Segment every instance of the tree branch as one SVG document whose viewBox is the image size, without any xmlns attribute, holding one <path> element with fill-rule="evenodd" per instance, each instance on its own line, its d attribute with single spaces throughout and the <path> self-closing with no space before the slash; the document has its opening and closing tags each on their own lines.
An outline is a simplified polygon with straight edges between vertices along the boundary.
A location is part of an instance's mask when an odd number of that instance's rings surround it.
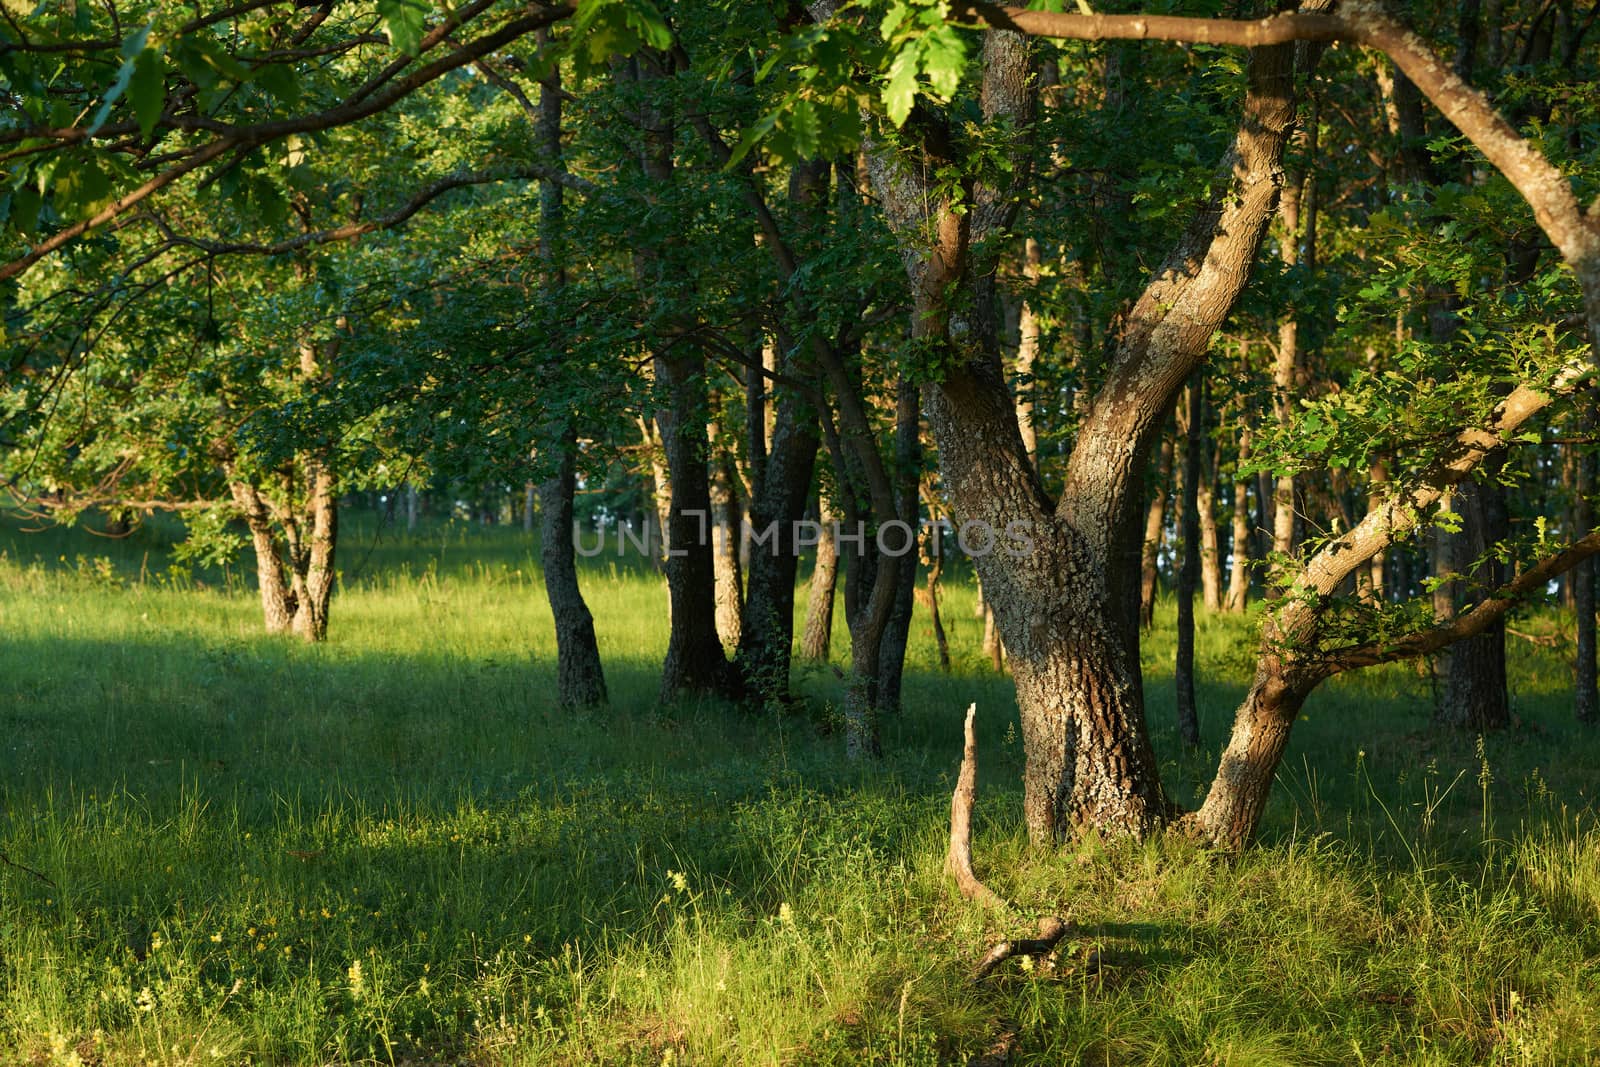
<svg viewBox="0 0 1600 1067">
<path fill-rule="evenodd" d="M 1318 655 L 1329 674 L 1428 654 L 1465 638 L 1476 636 L 1502 617 L 1526 595 L 1540 590 L 1550 581 L 1585 559 L 1600 553 L 1600 531 L 1596 531 L 1539 562 L 1510 581 L 1492 591 L 1487 598 L 1447 623 L 1413 633 L 1394 641 L 1369 643 L 1326 650 Z"/>
</svg>

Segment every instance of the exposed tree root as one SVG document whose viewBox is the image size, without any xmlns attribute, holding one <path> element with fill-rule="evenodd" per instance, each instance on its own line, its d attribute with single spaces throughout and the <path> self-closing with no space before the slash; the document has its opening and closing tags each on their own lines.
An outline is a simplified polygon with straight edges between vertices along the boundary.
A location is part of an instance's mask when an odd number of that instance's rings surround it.
<svg viewBox="0 0 1600 1067">
<path fill-rule="evenodd" d="M 1007 902 L 978 879 L 973 870 L 971 847 L 971 822 L 976 793 L 976 741 L 974 724 L 976 704 L 968 707 L 964 729 L 964 750 L 956 787 L 952 797 L 949 847 L 946 866 L 964 897 L 990 906 L 1009 907 Z M 973 982 L 981 981 L 1012 956 L 1042 957 L 1048 955 L 1069 932 L 1070 925 L 1060 917 L 1051 916 L 1040 919 L 1038 938 L 1006 940 L 993 945 L 982 958 L 973 975 Z M 1088 963 L 1091 973 L 1098 964 L 1098 954 L 1091 954 Z M 991 1051 L 989 1061 L 981 1057 L 973 1062 L 1005 1062 L 1004 1058 L 993 1061 Z"/>
<path fill-rule="evenodd" d="M 1070 925 L 1059 917 L 1049 916 L 1039 920 L 1039 938 L 1003 941 L 993 946 L 982 959 L 974 971 L 973 983 L 982 981 L 1006 960 L 1014 956 L 1042 957 L 1050 954 L 1070 930 Z"/>
</svg>

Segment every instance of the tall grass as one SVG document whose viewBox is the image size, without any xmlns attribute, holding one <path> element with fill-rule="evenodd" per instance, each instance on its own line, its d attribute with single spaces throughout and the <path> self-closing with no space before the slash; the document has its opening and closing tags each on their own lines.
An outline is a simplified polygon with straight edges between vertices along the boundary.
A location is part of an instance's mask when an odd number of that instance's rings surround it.
<svg viewBox="0 0 1600 1067">
<path fill-rule="evenodd" d="M 0 526 L 0 928 L 0 1062 L 135 1064 L 957 1063 L 1015 1031 L 1018 1063 L 1582 1063 L 1600 1059 L 1600 843 L 1590 814 L 1597 743 L 1571 722 L 1563 658 L 1514 641 L 1516 728 L 1482 742 L 1432 727 L 1430 680 L 1402 666 L 1330 684 L 1309 702 L 1268 814 L 1264 844 L 1231 861 L 1171 840 L 1137 846 L 1088 840 L 1055 855 L 1030 851 L 1017 823 L 1021 752 L 1010 686 L 982 663 L 969 586 L 946 591 L 956 670 L 941 675 L 923 614 L 914 628 L 904 714 L 887 724 L 885 761 L 851 765 L 827 725 L 843 685 L 831 666 L 802 668 L 797 679 L 812 714 L 756 715 L 707 703 L 656 707 L 657 670 L 666 641 L 664 588 L 639 560 L 606 561 L 584 572 L 614 701 L 608 710 L 574 714 L 555 707 L 551 627 L 533 547 L 519 532 L 444 523 L 407 536 L 369 521 L 348 524 L 330 642 L 317 648 L 262 636 L 246 572 L 172 569 L 161 529 L 121 543 Z M 1170 608 L 1144 648 L 1148 699 L 1163 771 L 1176 800 L 1192 803 L 1208 779 L 1249 670 L 1249 621 L 1200 619 L 1202 752 L 1184 753 L 1172 728 Z M 982 789 L 976 842 L 981 871 L 1017 910 L 985 915 L 955 896 L 940 870 L 962 709 L 980 703 Z M 1040 914 L 1067 914 L 1077 926 L 1058 959 L 971 985 L 969 968 L 992 939 L 1023 934 Z"/>
</svg>

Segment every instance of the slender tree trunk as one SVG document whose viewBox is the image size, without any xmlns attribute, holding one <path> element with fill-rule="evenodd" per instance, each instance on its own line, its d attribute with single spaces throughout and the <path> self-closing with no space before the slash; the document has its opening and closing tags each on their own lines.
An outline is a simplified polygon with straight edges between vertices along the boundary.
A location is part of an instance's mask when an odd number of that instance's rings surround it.
<svg viewBox="0 0 1600 1067">
<path fill-rule="evenodd" d="M 1231 613 L 1241 613 L 1246 610 L 1249 592 L 1249 572 L 1251 557 L 1251 516 L 1249 506 L 1249 483 L 1247 479 L 1236 478 L 1233 488 L 1232 535 L 1230 574 L 1225 610 Z M 1242 468 L 1248 459 L 1250 448 L 1250 432 L 1247 426 L 1240 429 L 1238 465 Z"/>
<path fill-rule="evenodd" d="M 334 476 L 318 460 L 307 461 L 309 542 L 303 545 L 303 557 L 295 561 L 291 576 L 295 592 L 295 611 L 291 626 L 293 632 L 308 643 L 326 640 L 332 591 L 335 575 L 334 560 L 337 538 L 338 515 Z"/>
<path fill-rule="evenodd" d="M 1455 585 L 1452 579 L 1454 572 L 1454 556 L 1450 548 L 1448 532 L 1438 524 L 1431 529 L 1428 545 L 1429 556 L 1428 560 L 1430 576 L 1437 581 L 1431 593 L 1433 616 L 1436 622 L 1446 622 L 1454 618 L 1456 611 Z M 1435 679 L 1448 677 L 1455 648 L 1446 646 L 1435 654 L 1433 662 Z M 1456 503 L 1455 493 L 1447 491 L 1440 497 L 1438 510 L 1449 512 L 1454 510 Z"/>
<path fill-rule="evenodd" d="M 789 695 L 789 679 L 794 636 L 794 599 L 800 552 L 795 539 L 795 523 L 803 517 L 814 474 L 818 445 L 815 411 L 788 390 L 778 396 L 759 492 L 751 501 L 750 525 L 765 540 L 751 544 L 744 625 L 738 652 L 738 667 L 747 687 L 766 701 L 786 702 Z M 785 368 L 793 371 L 793 360 L 785 360 Z"/>
<path fill-rule="evenodd" d="M 796 523 L 803 517 L 811 487 L 820 440 L 817 412 L 795 387 L 781 390 L 773 403 L 764 383 L 760 398 L 747 389 L 747 413 L 753 486 L 750 509 L 753 527 L 764 536 L 763 546 L 751 545 L 744 633 L 737 654 L 737 665 L 746 687 L 770 704 L 788 701 L 794 638 L 794 600 L 800 548 L 796 541 Z M 822 227 L 832 167 L 827 161 L 810 160 L 793 167 L 788 195 L 796 216 L 809 230 Z M 795 344 L 782 329 L 762 351 L 762 367 L 803 383 L 815 383 L 817 370 L 811 348 Z M 779 254 L 782 275 L 793 281 L 794 268 L 780 242 L 774 239 L 771 248 Z M 790 299 L 804 306 L 803 287 L 795 286 Z"/>
<path fill-rule="evenodd" d="M 414 482 L 407 481 L 405 488 L 405 502 L 407 531 L 415 531 L 418 517 L 418 494 Z"/>
<path fill-rule="evenodd" d="M 642 417 L 638 419 L 643 445 L 649 460 L 651 479 L 651 497 L 653 509 L 646 517 L 645 542 L 653 565 L 659 572 L 664 570 L 669 540 L 672 488 L 670 475 L 658 428 L 653 420 Z"/>
<path fill-rule="evenodd" d="M 541 539 L 541 562 L 546 590 L 554 620 L 557 644 L 558 676 L 558 699 L 562 707 L 580 707 L 604 704 L 607 700 L 607 690 L 592 617 L 579 586 L 574 545 L 575 443 L 570 434 L 562 442 L 555 476 L 540 485 Z"/>
<path fill-rule="evenodd" d="M 1194 597 L 1200 566 L 1198 491 L 1201 463 L 1204 372 L 1197 370 L 1190 379 L 1187 391 L 1183 477 L 1181 500 L 1181 561 L 1177 593 L 1177 648 L 1174 674 L 1178 723 L 1181 738 L 1187 747 L 1197 748 L 1200 741 L 1198 718 L 1194 690 Z"/>
<path fill-rule="evenodd" d="M 685 693 L 736 697 L 739 689 L 716 628 L 715 579 L 716 568 L 708 525 L 711 511 L 709 465 L 707 460 L 705 371 L 703 357 L 697 353 L 655 358 L 656 382 L 665 389 L 665 404 L 657 410 L 656 420 L 671 479 L 671 502 L 666 535 L 667 547 L 666 571 L 671 613 L 668 649 L 663 667 L 660 699 L 664 704 Z"/>
<path fill-rule="evenodd" d="M 1207 442 L 1205 446 L 1205 462 L 1197 488 L 1197 501 L 1200 536 L 1200 582 L 1203 603 L 1207 612 L 1214 614 L 1222 610 L 1223 587 L 1221 569 L 1221 545 L 1216 513 L 1216 483 L 1218 460 L 1214 446 Z"/>
<path fill-rule="evenodd" d="M 988 660 L 994 672 L 999 675 L 1005 671 L 1005 656 L 1003 644 L 993 608 L 986 601 L 984 607 L 981 646 L 982 655 Z"/>
<path fill-rule="evenodd" d="M 944 559 L 942 543 L 937 533 L 932 507 L 930 502 L 930 525 L 921 533 L 919 557 L 926 569 L 925 587 L 919 599 L 925 600 L 929 612 L 930 623 L 935 639 L 941 671 L 948 674 L 952 668 L 947 637 L 942 621 L 940 602 L 940 581 Z"/>
<path fill-rule="evenodd" d="M 810 579 L 806 619 L 801 645 L 801 657 L 812 662 L 825 662 L 830 658 L 834 608 L 838 573 L 838 553 L 834 527 L 838 517 L 829 504 L 825 493 L 819 497 L 819 516 L 822 529 L 817 547 L 814 567 Z"/>
<path fill-rule="evenodd" d="M 1156 480 L 1146 514 L 1142 540 L 1139 614 L 1141 623 L 1146 629 L 1153 625 L 1154 608 L 1158 587 L 1160 549 L 1164 535 L 1168 489 L 1173 476 L 1174 443 L 1171 436 L 1163 434 L 1160 446 Z"/>
<path fill-rule="evenodd" d="M 1388 552 L 1380 551 L 1374 555 L 1369 567 L 1369 586 L 1372 598 L 1376 602 L 1381 603 L 1385 601 L 1388 593 L 1386 578 Z M 1380 460 L 1372 464 L 1369 469 L 1368 513 L 1382 507 L 1384 500 L 1384 487 L 1388 481 L 1388 473 L 1386 465 Z"/>
<path fill-rule="evenodd" d="M 541 522 L 540 553 L 546 593 L 553 617 L 557 647 L 557 698 L 561 707 L 573 708 L 606 704 L 608 695 L 592 617 L 577 580 L 575 503 L 578 435 L 570 416 L 560 423 L 553 442 L 553 468 L 538 489 Z M 543 288 L 554 299 L 566 284 L 565 219 L 563 187 L 558 181 L 541 182 L 539 252 Z M 542 81 L 536 123 L 539 144 L 546 160 L 564 171 L 562 136 L 563 94 L 559 64 L 551 64 Z M 533 500 L 530 494 L 525 507 L 525 521 L 532 523 Z M 536 39 L 542 52 L 548 44 L 542 30 Z M 558 348 L 556 358 L 564 361 L 565 352 Z"/>
<path fill-rule="evenodd" d="M 294 614 L 294 603 L 284 581 L 284 565 L 274 534 L 274 526 L 270 509 L 254 486 L 236 476 L 228 466 L 228 481 L 230 492 L 250 531 L 257 568 L 257 580 L 266 631 L 273 634 L 289 632 Z"/>
<path fill-rule="evenodd" d="M 1571 569 L 1574 608 L 1578 614 L 1578 651 L 1573 667 L 1573 706 L 1580 723 L 1592 723 L 1600 719 L 1600 691 L 1595 680 L 1595 560 L 1591 557 Z M 1584 537 L 1595 528 L 1593 496 L 1595 488 L 1595 455 L 1581 445 L 1567 445 L 1568 451 L 1579 451 L 1574 481 L 1574 537 Z M 1577 425 L 1587 432 L 1595 426 L 1594 416 L 1587 412 Z M 1587 402 L 1595 402 L 1591 394 Z"/>
<path fill-rule="evenodd" d="M 744 587 L 740 556 L 740 530 L 743 524 L 743 508 L 738 494 L 737 477 L 731 457 L 725 449 L 719 448 L 720 427 L 714 422 L 709 428 L 713 466 L 710 483 L 715 584 L 716 628 L 723 645 L 730 650 L 738 647 L 743 631 Z"/>
<path fill-rule="evenodd" d="M 1040 347 L 1041 330 L 1039 318 L 1028 301 L 1022 303 L 1019 319 L 1019 343 L 1016 360 L 1016 373 L 1020 383 L 1016 404 L 1018 427 L 1028 456 L 1037 469 L 1037 431 L 1034 419 L 1036 405 L 1033 376 Z M 1037 283 L 1042 271 L 1042 255 L 1040 246 L 1032 237 L 1025 240 L 1023 276 L 1030 285 Z"/>
<path fill-rule="evenodd" d="M 917 552 L 920 505 L 919 487 L 921 474 L 920 419 L 917 387 L 903 377 L 897 384 L 895 430 L 895 497 L 900 528 L 885 538 L 885 546 L 890 552 L 899 551 L 894 599 L 882 640 L 877 691 L 877 708 L 881 713 L 896 714 L 901 710 L 901 693 L 905 657 L 909 640 L 917 583 Z"/>
</svg>

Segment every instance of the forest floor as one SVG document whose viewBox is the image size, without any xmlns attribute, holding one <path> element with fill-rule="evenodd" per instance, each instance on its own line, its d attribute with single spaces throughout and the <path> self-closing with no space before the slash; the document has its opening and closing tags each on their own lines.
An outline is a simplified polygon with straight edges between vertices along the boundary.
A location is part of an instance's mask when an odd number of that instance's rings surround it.
<svg viewBox="0 0 1600 1067">
<path fill-rule="evenodd" d="M 829 666 L 799 671 L 812 713 L 777 718 L 710 705 L 654 706 L 666 630 L 665 589 L 638 568 L 607 565 L 584 573 L 613 697 L 610 710 L 573 715 L 554 707 L 554 638 L 531 543 L 520 531 L 445 524 L 408 536 L 349 521 L 329 643 L 316 648 L 261 635 L 257 601 L 236 572 L 174 570 L 157 529 L 121 541 L 0 526 L 0 1064 L 961 1064 L 989 1049 L 1017 1064 L 1573 1064 L 1600 1062 L 1600 835 L 1593 820 L 1600 738 L 1571 723 L 1569 653 L 1511 640 L 1515 727 L 1480 741 L 1432 725 L 1430 678 L 1408 666 L 1363 673 L 1318 691 L 1297 728 L 1259 845 L 1230 860 L 1166 839 L 1139 846 L 1088 840 L 1055 854 L 1030 853 L 1019 825 L 1020 746 L 1010 685 L 981 662 L 969 584 L 946 589 L 955 671 L 938 671 L 924 609 L 917 608 L 903 714 L 886 724 L 884 761 L 852 765 L 827 722 L 843 686 Z M 1170 792 L 1192 804 L 1208 779 L 1251 665 L 1249 620 L 1200 616 L 1202 752 L 1184 754 L 1172 729 L 1170 604 L 1144 652 L 1151 721 Z M 1013 910 L 991 913 L 958 897 L 941 870 L 963 709 L 976 700 L 981 737 L 976 863 Z M 1053 914 L 1074 924 L 1056 959 L 970 981 L 983 950 Z M 1551 615 L 1515 625 L 1557 632 Z"/>
</svg>

